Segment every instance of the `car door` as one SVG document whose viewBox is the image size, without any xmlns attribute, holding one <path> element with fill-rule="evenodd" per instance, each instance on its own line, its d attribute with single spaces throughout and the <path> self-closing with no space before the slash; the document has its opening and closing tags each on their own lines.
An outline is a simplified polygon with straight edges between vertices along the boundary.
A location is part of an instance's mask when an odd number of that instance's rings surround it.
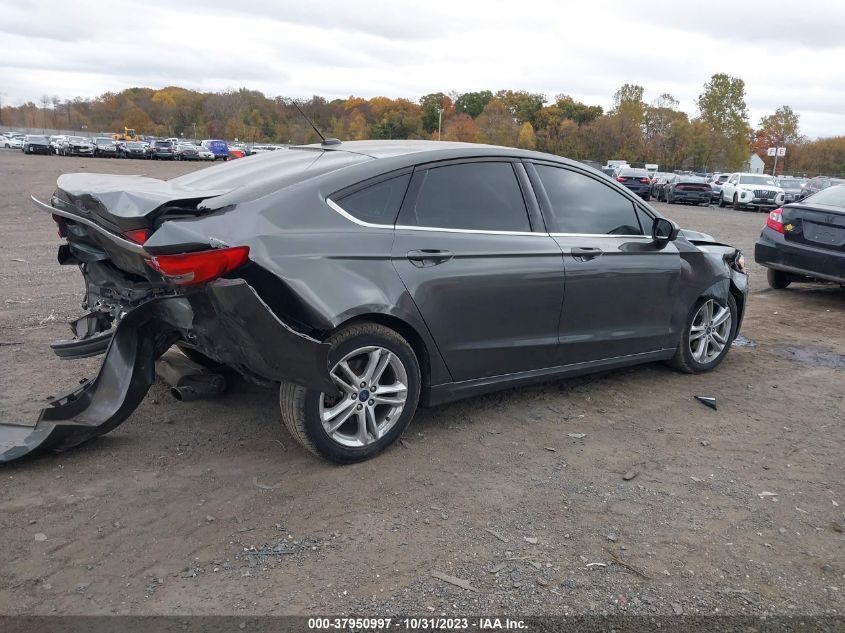
<svg viewBox="0 0 845 633">
<path fill-rule="evenodd" d="M 566 282 L 563 308 L 559 328 L 558 364 L 565 365 L 651 352 L 674 346 L 676 342 L 670 325 L 680 281 L 681 262 L 677 247 L 671 242 L 655 242 L 651 237 L 652 214 L 645 207 L 614 185 L 579 169 L 552 164 L 533 163 L 527 167 L 547 226 L 563 253 Z"/>
<path fill-rule="evenodd" d="M 546 232 L 521 162 L 504 159 L 481 159 L 417 166 L 397 220 L 392 256 L 397 271 L 425 321 L 455 381 L 463 381 L 553 366 L 558 342 L 558 324 L 563 297 L 564 281 L 561 250 Z"/>
</svg>

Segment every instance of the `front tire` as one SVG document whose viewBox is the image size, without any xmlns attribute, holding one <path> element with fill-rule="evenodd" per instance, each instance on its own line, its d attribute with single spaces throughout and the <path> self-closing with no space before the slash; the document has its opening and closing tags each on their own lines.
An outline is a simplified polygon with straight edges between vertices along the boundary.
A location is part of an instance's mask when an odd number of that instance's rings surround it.
<svg viewBox="0 0 845 633">
<path fill-rule="evenodd" d="M 669 362 L 671 366 L 685 373 L 702 373 L 712 370 L 721 363 L 728 351 L 735 336 L 738 312 L 735 300 L 729 292 L 727 300 L 713 297 L 701 297 L 696 302 L 688 315 L 676 354 Z"/>
<path fill-rule="evenodd" d="M 769 268 L 767 270 L 767 282 L 771 288 L 779 290 L 787 288 L 790 284 L 791 280 L 789 276 L 786 272 Z"/>
<path fill-rule="evenodd" d="M 336 394 L 327 394 L 289 382 L 282 382 L 280 388 L 280 406 L 282 420 L 293 438 L 305 448 L 315 454 L 336 463 L 345 464 L 362 461 L 375 456 L 396 440 L 406 429 L 416 410 L 420 395 L 421 377 L 418 360 L 411 346 L 395 331 L 375 323 L 361 322 L 343 329 L 327 340 L 331 347 L 329 354 L 330 375 L 340 391 Z"/>
<path fill-rule="evenodd" d="M 739 202 L 739 200 L 737 194 L 734 194 L 733 199 L 733 209 L 738 211 L 742 210 L 742 206 Z"/>
</svg>

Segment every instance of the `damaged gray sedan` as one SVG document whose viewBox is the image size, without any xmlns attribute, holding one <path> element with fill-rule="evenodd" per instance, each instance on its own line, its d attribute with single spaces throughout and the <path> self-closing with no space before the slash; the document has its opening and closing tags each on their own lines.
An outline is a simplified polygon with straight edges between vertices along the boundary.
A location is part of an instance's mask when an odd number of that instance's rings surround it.
<svg viewBox="0 0 845 633">
<path fill-rule="evenodd" d="M 174 386 L 174 395 L 186 400 L 221 389 L 217 369 L 232 370 L 261 385 L 279 385 L 281 417 L 293 437 L 310 451 L 341 464 L 362 460 L 378 453 L 402 435 L 419 405 L 431 406 L 508 387 L 652 361 L 666 361 L 686 373 L 706 372 L 721 363 L 740 327 L 746 302 L 747 280 L 740 251 L 699 233 L 683 231 L 621 186 L 582 164 L 546 154 L 482 145 L 417 141 L 365 141 L 294 147 L 206 169 L 167 181 L 138 176 L 75 174 L 61 176 L 49 204 L 32 199 L 55 219 L 64 242 L 59 248 L 59 264 L 78 266 L 85 280 L 84 316 L 72 323 L 73 338 L 53 343 L 53 352 L 66 359 L 106 354 L 98 376 L 51 400 L 34 426 L 0 425 L 0 461 L 10 461 L 37 450 L 63 451 L 115 428 L 136 410 L 158 373 Z"/>
</svg>

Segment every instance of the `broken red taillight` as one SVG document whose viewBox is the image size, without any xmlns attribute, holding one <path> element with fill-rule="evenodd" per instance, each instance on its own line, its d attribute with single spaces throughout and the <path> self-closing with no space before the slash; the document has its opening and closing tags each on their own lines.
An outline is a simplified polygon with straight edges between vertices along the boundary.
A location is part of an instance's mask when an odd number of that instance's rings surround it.
<svg viewBox="0 0 845 633">
<path fill-rule="evenodd" d="M 183 286 L 195 285 L 211 281 L 236 269 L 247 261 L 249 253 L 249 246 L 232 247 L 181 254 L 154 256 L 146 261 L 148 265 L 176 285 Z"/>
<path fill-rule="evenodd" d="M 150 233 L 148 229 L 144 228 L 139 229 L 127 231 L 123 234 L 127 239 L 135 243 L 143 245 L 149 237 Z"/>
<path fill-rule="evenodd" d="M 784 227 L 782 215 L 782 208 L 778 208 L 771 211 L 768 216 L 766 224 L 768 228 L 770 228 L 782 234 L 784 233 Z"/>
</svg>

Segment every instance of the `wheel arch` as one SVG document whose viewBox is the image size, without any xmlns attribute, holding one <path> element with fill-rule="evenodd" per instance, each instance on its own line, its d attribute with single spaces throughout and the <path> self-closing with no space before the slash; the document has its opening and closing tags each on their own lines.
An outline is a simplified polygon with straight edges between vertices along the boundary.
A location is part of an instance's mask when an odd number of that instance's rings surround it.
<svg viewBox="0 0 845 633">
<path fill-rule="evenodd" d="M 420 367 L 421 385 L 421 402 L 427 396 L 431 383 L 432 362 L 431 353 L 425 339 L 416 328 L 407 321 L 395 315 L 382 313 L 362 313 L 348 319 L 339 324 L 330 335 L 354 323 L 367 322 L 375 323 L 390 328 L 402 336 L 412 348 L 417 358 Z"/>
</svg>

